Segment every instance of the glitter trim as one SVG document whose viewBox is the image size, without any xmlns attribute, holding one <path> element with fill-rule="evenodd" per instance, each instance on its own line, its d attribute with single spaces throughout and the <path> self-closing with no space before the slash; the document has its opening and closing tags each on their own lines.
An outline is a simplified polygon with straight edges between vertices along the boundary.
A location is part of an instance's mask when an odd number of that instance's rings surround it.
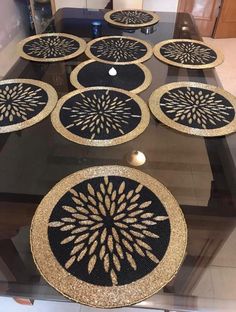
<svg viewBox="0 0 236 312">
<path fill-rule="evenodd" d="M 106 87 L 93 87 L 89 88 L 85 88 L 81 90 L 77 90 L 69 93 L 61 98 L 58 103 L 51 116 L 51 120 L 53 125 L 57 132 L 58 132 L 67 139 L 79 144 L 93 146 L 111 146 L 120 144 L 131 140 L 135 138 L 141 134 L 147 127 L 149 123 L 150 119 L 150 115 L 149 110 L 147 105 L 139 96 L 127 91 L 116 88 Z M 101 140 L 89 139 L 78 136 L 72 133 L 66 129 L 60 120 L 60 112 L 61 108 L 66 101 L 77 94 L 79 94 L 88 91 L 92 90 L 107 90 L 119 92 L 127 95 L 131 98 L 137 103 L 141 110 L 141 119 L 137 127 L 128 133 L 116 138 L 105 140 Z"/>
<path fill-rule="evenodd" d="M 88 58 L 93 59 L 100 62 L 111 64 L 125 65 L 128 64 L 140 63 L 145 61 L 152 57 L 153 53 L 153 49 L 151 45 L 148 43 L 146 41 L 131 37 L 121 36 L 104 36 L 106 37 L 101 37 L 93 40 L 88 43 L 86 48 L 85 53 L 88 57 Z M 94 43 L 108 39 L 117 39 L 115 38 L 120 38 L 130 40 L 134 42 L 140 43 L 144 45 L 146 45 L 145 46 L 147 50 L 146 54 L 142 57 L 137 59 L 135 59 L 132 61 L 126 62 L 110 61 L 101 59 L 94 55 L 91 51 L 91 47 Z"/>
<path fill-rule="evenodd" d="M 126 24 L 114 21 L 111 17 L 112 14 L 121 12 L 119 13 L 130 11 L 128 10 L 114 10 L 107 12 L 104 16 L 104 18 L 108 23 L 113 25 L 118 26 L 125 28 L 134 28 L 147 27 L 155 24 L 159 22 L 160 18 L 156 13 L 150 11 L 140 10 L 129 10 L 132 11 L 143 13 L 141 12 L 146 13 L 152 16 L 153 19 L 149 22 L 137 24 L 128 23 Z"/>
<path fill-rule="evenodd" d="M 201 41 L 186 39 L 172 39 L 170 40 L 166 40 L 159 43 L 154 46 L 153 51 L 154 55 L 161 61 L 167 64 L 172 65 L 177 67 L 195 69 L 202 69 L 213 68 L 223 63 L 224 59 L 223 53 L 219 50 L 210 45 L 205 43 Z M 176 43 L 181 42 L 185 42 L 201 44 L 202 45 L 213 50 L 217 55 L 217 59 L 213 62 L 208 64 L 199 65 L 183 64 L 178 62 L 172 61 L 168 59 L 161 54 L 160 49 L 165 45 L 171 43 Z"/>
<path fill-rule="evenodd" d="M 18 54 L 23 58 L 31 61 L 42 62 L 57 62 L 67 60 L 74 58 L 78 56 L 84 52 L 86 47 L 86 43 L 84 39 L 78 37 L 70 34 L 62 33 L 45 33 L 47 34 L 43 34 L 31 36 L 26 38 L 18 43 L 17 50 Z M 24 52 L 23 47 L 32 40 L 34 39 L 46 37 L 50 37 L 51 36 L 56 36 L 54 37 L 62 36 L 71 39 L 75 40 L 80 46 L 77 51 L 72 53 L 72 54 L 66 56 L 54 58 L 45 58 L 35 57 L 31 56 Z"/>
<path fill-rule="evenodd" d="M 234 118 L 232 122 L 225 126 L 217 129 L 201 129 L 193 128 L 181 124 L 176 122 L 165 115 L 160 107 L 160 100 L 163 95 L 171 90 L 178 88 L 185 87 L 192 87 L 199 88 L 212 91 L 221 95 L 227 99 L 231 103 L 235 110 L 235 115 L 236 116 L 236 103 L 236 99 L 233 95 L 226 91 L 222 89 L 215 86 L 194 82 L 179 82 L 175 83 L 171 83 L 163 86 L 155 90 L 151 95 L 149 102 L 149 106 L 151 111 L 156 118 L 169 127 L 174 129 L 178 131 L 193 135 L 209 137 L 221 136 L 226 135 L 232 133 L 236 131 L 236 117 Z"/>
<path fill-rule="evenodd" d="M 36 86 L 40 88 L 46 92 L 48 96 L 48 101 L 47 103 L 41 112 L 35 116 L 29 119 L 19 123 L 11 125 L 5 126 L 0 127 L 0 133 L 7 133 L 21 130 L 25 128 L 27 128 L 41 121 L 45 118 L 51 113 L 55 106 L 57 102 L 58 98 L 56 90 L 50 85 L 41 81 L 29 79 L 11 79 L 7 80 L 4 80 L 0 81 L 0 85 L 6 85 L 6 86 L 13 83 L 26 84 L 30 84 L 34 86 Z"/>
<path fill-rule="evenodd" d="M 135 64 L 143 71 L 145 78 L 141 85 L 134 89 L 128 91 L 136 94 L 140 93 L 149 87 L 152 81 L 152 75 L 150 70 L 144 65 L 140 63 L 141 64 Z M 95 60 L 88 60 L 78 65 L 71 73 L 70 77 L 70 81 L 73 86 L 78 89 L 83 89 L 86 87 L 82 85 L 81 85 L 77 78 L 80 71 L 86 66 L 91 63 L 96 62 Z M 126 65 L 122 65 L 120 66 L 124 66 Z"/>
<path fill-rule="evenodd" d="M 176 274 L 184 258 L 187 242 L 187 229 L 183 214 L 177 202 L 171 194 L 160 182 L 148 175 L 138 170 L 120 166 L 100 166 L 98 167 L 93 167 L 79 171 L 65 178 L 56 185 L 53 188 L 44 198 L 37 209 L 32 222 L 30 237 L 31 248 L 34 260 L 40 272 L 50 285 L 56 289 L 65 296 L 77 302 L 91 306 L 103 308 L 113 308 L 131 305 L 146 299 L 156 293 L 170 281 Z M 108 176 L 106 175 L 114 175 L 127 178 L 132 179 L 144 185 L 152 191 L 160 200 L 164 206 L 169 217 L 171 229 L 171 233 L 169 245 L 164 257 L 153 271 L 142 278 L 136 281 L 126 285 L 109 287 L 92 285 L 78 279 L 67 272 L 56 260 L 51 250 L 48 239 L 48 224 L 51 213 L 60 198 L 73 187 L 77 184 L 94 177 Z"/>
</svg>

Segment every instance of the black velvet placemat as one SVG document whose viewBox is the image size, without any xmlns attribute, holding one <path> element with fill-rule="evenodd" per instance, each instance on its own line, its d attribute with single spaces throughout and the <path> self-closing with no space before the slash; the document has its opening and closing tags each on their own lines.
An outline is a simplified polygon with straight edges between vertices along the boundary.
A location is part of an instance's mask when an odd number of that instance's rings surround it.
<svg viewBox="0 0 236 312">
<path fill-rule="evenodd" d="M 130 27 L 136 27 L 134 28 L 140 27 L 144 27 L 155 24 L 159 21 L 159 16 L 155 13 L 147 11 L 141 10 L 118 10 L 114 11 L 111 11 L 106 13 L 104 17 L 105 20 L 109 23 L 117 26 Z"/>
<path fill-rule="evenodd" d="M 142 133 L 149 123 L 149 111 L 142 99 L 136 95 L 123 90 L 114 88 L 95 87 L 73 92 L 61 99 L 52 115 L 53 124 L 57 131 L 67 138 L 73 141 L 81 144 L 99 146 L 114 145 L 122 143 L 132 139 Z"/>
<path fill-rule="evenodd" d="M 99 62 L 95 61 L 88 61 L 83 64 L 79 65 L 71 74 L 71 83 L 77 88 L 98 86 L 102 86 L 113 87 L 118 88 L 137 93 L 141 92 L 149 86 L 151 82 L 151 75 L 149 70 L 143 65 L 136 64 L 122 65 L 112 65 Z M 116 75 L 110 75 L 109 72 L 115 69 Z"/>
<path fill-rule="evenodd" d="M 84 40 L 75 36 L 69 34 L 57 33 L 51 33 L 47 34 L 44 34 L 32 36 L 23 40 L 19 44 L 19 52 L 20 56 L 26 59 L 36 61 L 47 62 L 60 61 L 69 59 L 77 56 L 82 53 L 85 49 L 86 44 Z"/>
<path fill-rule="evenodd" d="M 166 211 L 159 199 L 144 185 L 140 191 L 141 185 L 131 179 L 114 176 L 89 179 L 75 186 L 71 191 L 66 193 L 59 201 L 53 210 L 49 222 L 48 234 L 50 246 L 55 257 L 62 267 L 75 277 L 88 283 L 101 286 L 123 285 L 128 284 L 141 278 L 151 272 L 163 257 L 168 246 L 170 235 L 170 225 Z M 95 260 L 91 266 L 91 259 Z"/>
<path fill-rule="evenodd" d="M 184 257 L 187 239 L 187 233 L 185 221 L 179 205 L 169 191 L 155 179 L 145 173 L 128 167 L 118 166 L 98 166 L 88 168 L 74 173 L 60 181 L 44 198 L 37 209 L 31 225 L 31 246 L 35 263 L 43 276 L 52 286 L 66 296 L 76 301 L 93 306 L 107 308 L 130 305 L 145 299 L 155 293 L 170 281 L 177 272 Z"/>
<path fill-rule="evenodd" d="M 165 63 L 180 67 L 193 68 L 209 68 L 217 66 L 223 62 L 223 56 L 221 52 L 208 45 L 203 42 L 187 39 L 172 39 L 174 40 L 169 40 L 158 43 L 154 48 L 154 53 L 156 57 Z"/>
<path fill-rule="evenodd" d="M 57 98 L 56 91 L 49 85 L 40 81 L 25 79 L 14 79 L 10 80 L 0 81 L 0 133 L 16 131 L 30 126 L 38 122 L 44 118 L 49 114 L 56 104 Z"/>
<path fill-rule="evenodd" d="M 178 130 L 192 134 L 207 136 L 214 136 L 227 134 L 236 131 L 235 116 L 235 107 L 236 99 L 230 94 L 222 89 L 211 86 L 188 82 L 182 82 L 167 85 L 154 92 L 150 99 L 150 106 L 152 111 L 156 117 L 171 127 L 173 127 Z"/>
<path fill-rule="evenodd" d="M 116 36 L 109 36 L 107 37 L 103 37 L 96 39 L 92 40 L 88 45 L 85 53 L 86 53 L 89 58 L 99 61 L 107 63 L 121 63 L 125 64 L 142 62 L 148 59 L 152 56 L 152 47 L 145 41 L 130 37 Z"/>
</svg>

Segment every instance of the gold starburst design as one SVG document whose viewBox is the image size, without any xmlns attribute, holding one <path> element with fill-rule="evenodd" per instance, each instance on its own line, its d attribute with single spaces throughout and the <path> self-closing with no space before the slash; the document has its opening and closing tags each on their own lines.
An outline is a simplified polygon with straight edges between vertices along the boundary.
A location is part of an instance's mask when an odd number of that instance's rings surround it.
<svg viewBox="0 0 236 312">
<path fill-rule="evenodd" d="M 201 128 L 206 129 L 210 126 L 216 128 L 229 124 L 231 120 L 229 119 L 231 112 L 234 108 L 229 104 L 225 104 L 214 92 L 210 91 L 203 93 L 201 89 L 194 89 L 187 87 L 185 93 L 181 90 L 174 90 L 170 91 L 163 96 L 160 104 L 164 112 L 174 117 L 173 119 L 174 121 L 186 124 L 190 126 L 194 124 Z"/>
<path fill-rule="evenodd" d="M 144 239 L 157 239 L 160 237 L 152 231 L 152 226 L 156 226 L 160 222 L 167 220 L 169 216 L 157 216 L 148 210 L 153 201 L 140 202 L 140 195 L 143 185 L 139 184 L 135 189 L 128 188 L 124 180 L 120 183 L 118 188 L 115 188 L 109 177 L 104 177 L 97 191 L 93 187 L 89 182 L 87 185 L 87 193 L 77 192 L 73 187 L 70 191 L 74 205 L 61 207 L 68 213 L 68 217 L 63 217 L 57 221 L 53 221 L 49 223 L 49 228 L 57 228 L 62 232 L 68 232 L 67 236 L 59 244 L 64 245 L 73 242 L 69 251 L 68 258 L 65 264 L 65 268 L 69 269 L 74 263 L 79 262 L 86 256 L 88 260 L 87 270 L 90 275 L 99 261 L 102 263 L 104 272 L 108 272 L 113 285 L 118 285 L 117 273 L 122 271 L 123 260 L 125 259 L 131 268 L 136 272 L 138 265 L 134 258 L 135 252 L 140 256 L 149 258 L 152 262 L 156 263 L 160 262 L 154 254 L 151 246 Z"/>
<path fill-rule="evenodd" d="M 23 121 L 27 120 L 32 113 L 40 106 L 45 106 L 46 104 L 42 97 L 39 93 L 43 90 L 39 88 L 36 89 L 24 84 L 20 83 L 21 84 L 17 84 L 4 86 L 0 89 L 0 121 L 6 120 L 10 123 L 14 122 L 14 119 L 19 118 Z"/>
<path fill-rule="evenodd" d="M 124 61 L 136 60 L 140 58 L 140 54 L 144 55 L 147 51 L 146 47 L 144 47 L 141 43 L 134 40 L 133 41 L 129 39 L 121 38 L 112 38 L 110 39 L 106 39 L 99 41 L 95 44 L 91 46 L 91 49 L 97 58 L 104 58 L 108 60 L 117 61 L 115 62 Z"/>
<path fill-rule="evenodd" d="M 99 95 L 93 94 L 90 96 L 85 96 L 85 94 L 81 93 L 81 100 L 76 102 L 74 106 L 68 107 L 64 106 L 62 109 L 70 112 L 70 117 L 71 123 L 65 128 L 70 129 L 71 127 L 75 127 L 82 131 L 87 131 L 91 134 L 90 138 L 93 139 L 99 137 L 104 133 L 108 135 L 115 131 L 119 136 L 124 134 L 123 127 L 128 125 L 130 118 L 141 118 L 141 116 L 132 114 L 131 107 L 126 104 L 133 99 L 129 98 L 125 100 L 120 99 L 116 94 L 111 94 L 108 89 L 105 92 Z"/>
<path fill-rule="evenodd" d="M 126 10 L 122 11 L 118 11 L 114 13 L 111 15 L 111 19 L 117 22 L 119 22 L 125 24 L 141 24 L 150 22 L 153 18 L 151 15 L 146 12 L 131 10 Z"/>
<path fill-rule="evenodd" d="M 78 43 L 73 40 L 68 38 L 64 38 L 57 36 L 53 36 L 51 37 L 41 37 L 26 44 L 25 46 L 28 50 L 27 54 L 33 56 L 46 58 L 61 57 L 71 54 L 77 51 L 78 49 Z"/>
<path fill-rule="evenodd" d="M 216 60 L 216 55 L 212 54 L 212 49 L 205 47 L 202 45 L 191 42 L 173 42 L 175 43 L 170 43 L 165 45 L 161 47 L 161 52 L 163 56 L 169 59 L 179 62 L 183 64 L 204 64 L 212 62 Z"/>
</svg>

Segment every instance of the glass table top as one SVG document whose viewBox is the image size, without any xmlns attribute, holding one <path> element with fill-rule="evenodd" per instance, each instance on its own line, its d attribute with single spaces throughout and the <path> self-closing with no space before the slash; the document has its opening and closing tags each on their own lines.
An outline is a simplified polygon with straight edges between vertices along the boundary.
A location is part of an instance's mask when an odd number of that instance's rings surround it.
<svg viewBox="0 0 236 312">
<path fill-rule="evenodd" d="M 29 243 L 29 229 L 33 214 L 43 196 L 59 181 L 66 176 L 81 169 L 97 165 L 122 165 L 131 166 L 128 161 L 135 150 L 145 154 L 146 162 L 137 169 L 149 174 L 164 184 L 172 193 L 179 203 L 184 213 L 188 227 L 188 247 L 184 261 L 176 277 L 157 294 L 137 305 L 139 307 L 185 311 L 235 311 L 236 301 L 236 248 L 236 172 L 235 167 L 236 159 L 236 134 L 227 137 L 209 138 L 196 137 L 177 132 L 161 124 L 152 116 L 149 126 L 144 133 L 132 141 L 112 147 L 89 147 L 70 142 L 58 134 L 53 128 L 49 118 L 29 128 L 13 133 L 0 135 L 0 296 L 20 296 L 34 299 L 67 301 L 42 279 L 32 260 Z M 106 10 L 62 9 L 57 12 L 45 32 L 63 32 L 76 35 L 83 38 L 88 42 L 93 38 L 92 21 L 102 21 L 101 35 L 120 35 L 129 36 L 145 40 L 153 46 L 160 41 L 173 38 L 189 38 L 201 40 L 190 15 L 183 13 L 160 13 L 160 22 L 154 27 L 135 30 L 126 30 L 110 26 L 102 19 Z M 25 78 L 41 80 L 50 84 L 57 90 L 59 97 L 73 90 L 69 77 L 72 70 L 87 58 L 84 54 L 74 59 L 56 63 L 38 63 L 19 59 L 5 78 Z M 144 63 L 151 70 L 153 78 L 151 86 L 139 95 L 147 102 L 154 89 L 167 83 L 179 81 L 195 81 L 216 85 L 220 85 L 214 69 L 202 70 L 191 70 L 169 66 L 159 61 L 154 57 Z"/>
</svg>

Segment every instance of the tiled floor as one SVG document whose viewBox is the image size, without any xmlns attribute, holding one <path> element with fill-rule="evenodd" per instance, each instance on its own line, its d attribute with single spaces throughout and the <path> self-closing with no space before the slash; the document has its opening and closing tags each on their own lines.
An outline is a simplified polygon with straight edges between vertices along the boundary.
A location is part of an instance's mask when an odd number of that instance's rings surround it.
<svg viewBox="0 0 236 312">
<path fill-rule="evenodd" d="M 230 92 L 236 96 L 236 60 L 235 56 L 236 46 L 236 38 L 224 39 L 220 39 L 204 38 L 204 41 L 209 44 L 210 44 L 219 49 L 223 52 L 224 56 L 224 61 L 221 65 L 216 68 L 216 71 L 218 75 L 225 90 L 229 91 Z"/>
<path fill-rule="evenodd" d="M 225 90 L 232 93 L 236 97 L 236 59 L 235 55 L 236 47 L 236 38 L 222 39 L 203 38 L 205 42 L 214 46 L 222 51 L 224 55 L 224 62 L 219 66 L 216 69 L 217 74 Z M 227 136 L 227 140 L 232 152 L 232 156 L 236 166 L 236 134 L 234 134 Z"/>
<path fill-rule="evenodd" d="M 202 297 L 207 298 L 216 298 L 220 300 L 235 300 L 236 296 L 236 288 L 231 286 L 236 282 L 236 253 L 235 248 L 236 232 L 235 228 L 228 239 L 222 247 L 218 252 L 213 260 L 206 270 L 193 292 L 193 295 Z"/>
</svg>

